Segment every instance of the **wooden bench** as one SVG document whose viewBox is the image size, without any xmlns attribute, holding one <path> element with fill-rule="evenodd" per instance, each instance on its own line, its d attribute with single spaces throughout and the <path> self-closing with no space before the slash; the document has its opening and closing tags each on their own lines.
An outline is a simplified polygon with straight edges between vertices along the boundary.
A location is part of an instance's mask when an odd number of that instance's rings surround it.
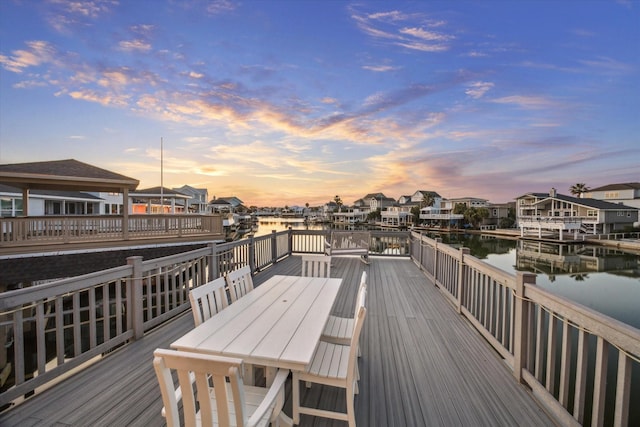
<svg viewBox="0 0 640 427">
<path fill-rule="evenodd" d="M 325 254 L 332 256 L 347 255 L 360 255 L 362 261 L 368 264 L 369 262 L 368 258 L 369 252 L 370 232 L 366 231 L 332 231 L 329 240 L 325 240 Z"/>
</svg>

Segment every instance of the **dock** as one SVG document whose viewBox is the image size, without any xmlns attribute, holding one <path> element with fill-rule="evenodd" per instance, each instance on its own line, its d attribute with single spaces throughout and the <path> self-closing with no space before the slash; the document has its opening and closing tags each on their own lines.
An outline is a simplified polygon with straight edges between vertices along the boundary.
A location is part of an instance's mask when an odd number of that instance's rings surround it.
<svg viewBox="0 0 640 427">
<path fill-rule="evenodd" d="M 555 421 L 540 407 L 528 388 L 516 381 L 510 368 L 475 328 L 457 312 L 451 303 L 410 258 L 372 257 L 369 265 L 362 263 L 358 257 L 334 257 L 331 275 L 345 279 L 332 313 L 343 316 L 352 315 L 358 283 L 363 270 L 368 272 L 368 310 L 361 343 L 360 374 L 360 393 L 355 400 L 357 424 L 361 426 L 528 426 L 555 425 Z M 0 426 L 161 426 L 165 423 L 160 413 L 162 402 L 152 363 L 152 353 L 157 347 L 168 348 L 170 343 L 194 327 L 191 312 L 187 312 L 162 324 L 140 339 L 115 350 L 98 362 L 0 414 Z M 344 391 L 314 384 L 311 389 L 302 391 L 305 405 L 344 410 Z M 302 260 L 295 254 L 256 274 L 254 280 L 256 287 L 275 274 L 300 274 Z M 301 426 L 343 426 L 347 423 L 302 415 Z M 291 415 L 291 401 L 286 401 L 285 412 Z"/>
</svg>

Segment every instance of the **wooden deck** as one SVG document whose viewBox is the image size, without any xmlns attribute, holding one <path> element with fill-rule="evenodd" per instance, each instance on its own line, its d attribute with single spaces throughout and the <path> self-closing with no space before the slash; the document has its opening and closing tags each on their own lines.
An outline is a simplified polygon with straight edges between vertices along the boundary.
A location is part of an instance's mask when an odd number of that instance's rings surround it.
<svg viewBox="0 0 640 427">
<path fill-rule="evenodd" d="M 554 424 L 525 388 L 516 382 L 509 369 L 478 333 L 455 310 L 409 259 L 372 257 L 368 266 L 357 257 L 334 257 L 331 276 L 345 278 L 333 311 L 340 315 L 352 315 L 355 296 L 362 271 L 368 271 L 368 312 L 363 331 L 360 393 L 356 398 L 356 417 L 359 426 L 546 426 Z M 126 426 L 163 426 L 164 420 L 159 413 L 162 403 L 151 361 L 153 349 L 166 346 L 193 327 L 192 313 L 188 312 L 148 334 L 142 339 L 114 352 L 102 361 L 0 415 L 0 426 Z M 306 404 L 327 408 L 344 408 L 344 391 L 315 385 L 310 390 L 301 389 Z M 257 285 L 275 274 L 300 274 L 300 257 L 292 256 L 259 274 L 254 279 Z M 302 426 L 343 426 L 347 423 L 302 415 Z M 285 411 L 291 414 L 291 402 L 286 402 Z"/>
</svg>

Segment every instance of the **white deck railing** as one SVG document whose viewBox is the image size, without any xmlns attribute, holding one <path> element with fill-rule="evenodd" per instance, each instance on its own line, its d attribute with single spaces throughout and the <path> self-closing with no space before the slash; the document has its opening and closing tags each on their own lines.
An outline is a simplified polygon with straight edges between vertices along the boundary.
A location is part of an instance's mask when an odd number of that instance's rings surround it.
<svg viewBox="0 0 640 427">
<path fill-rule="evenodd" d="M 110 269 L 17 290 L 0 293 L 0 407 L 30 392 L 78 366 L 142 336 L 153 327 L 189 309 L 188 293 L 191 289 L 248 264 L 255 273 L 294 253 L 323 253 L 327 231 L 293 231 L 289 230 L 264 236 L 219 244 L 211 244 L 205 248 L 152 260 L 144 260 L 140 257 L 129 257 L 126 265 Z M 389 237 L 389 232 L 380 232 L 372 241 L 372 247 L 381 249 L 390 244 L 405 248 L 404 254 L 408 257 L 408 234 L 404 233 Z M 146 223 L 155 231 L 154 221 Z"/>
<path fill-rule="evenodd" d="M 212 239 L 224 237 L 221 215 L 199 215 L 193 214 L 177 215 L 129 215 L 125 226 L 124 216 L 98 215 L 94 216 L 86 215 L 64 216 L 22 217 L 0 217 L 0 247 L 9 247 L 23 245 L 34 245 L 96 241 L 119 240 L 166 237 L 181 237 L 193 235 L 211 235 Z"/>
<path fill-rule="evenodd" d="M 629 409 L 631 370 L 639 368 L 640 332 L 636 329 L 535 286 L 535 276 L 527 273 L 513 275 L 488 265 L 469 254 L 466 248 L 456 249 L 416 233 L 371 231 L 370 254 L 390 254 L 411 257 L 498 352 L 512 369 L 516 378 L 529 386 L 537 398 L 547 406 L 564 425 L 581 424 L 591 419 L 593 425 L 602 425 L 606 412 L 614 413 L 614 425 L 626 425 Z M 188 291 L 247 264 L 255 271 L 264 269 L 293 253 L 323 253 L 327 231 L 290 231 L 216 245 L 172 256 L 146 261 L 139 257 L 129 257 L 126 265 L 94 273 L 0 294 L 0 347 L 7 350 L 0 355 L 0 407 L 92 359 L 140 337 L 152 327 L 188 309 Z M 614 386 L 614 399 L 607 399 L 607 381 Z M 617 358 L 617 365 L 611 368 L 607 362 Z"/>
<path fill-rule="evenodd" d="M 604 425 L 605 413 L 613 413 L 613 426 L 624 426 L 628 424 L 632 367 L 640 368 L 640 330 L 537 287 L 534 274 L 526 273 L 510 274 L 487 264 L 470 255 L 467 248 L 456 249 L 416 233 L 411 234 L 411 253 L 414 260 L 452 302 L 459 312 L 469 320 L 505 360 L 518 380 L 528 385 L 539 400 L 565 425 L 580 425 L 588 422 L 595 426 Z M 615 393 L 608 399 L 606 393 Z"/>
</svg>

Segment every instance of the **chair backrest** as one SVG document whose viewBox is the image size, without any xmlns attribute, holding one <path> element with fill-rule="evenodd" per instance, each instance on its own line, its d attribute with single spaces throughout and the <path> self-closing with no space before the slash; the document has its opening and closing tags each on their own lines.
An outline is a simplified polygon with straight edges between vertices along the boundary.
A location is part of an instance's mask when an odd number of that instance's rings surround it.
<svg viewBox="0 0 640 427">
<path fill-rule="evenodd" d="M 194 288 L 189 292 L 189 296 L 195 325 L 199 325 L 220 311 L 228 305 L 228 299 L 226 289 L 226 282 L 223 276 L 198 287 Z"/>
<path fill-rule="evenodd" d="M 238 299 L 254 289 L 254 286 L 252 278 L 251 271 L 249 266 L 246 266 L 228 273 L 226 279 L 229 291 L 231 302 L 234 302 Z"/>
<path fill-rule="evenodd" d="M 360 308 L 360 304 L 362 293 L 367 291 L 367 285 L 365 280 L 362 280 L 360 284 L 358 290 L 357 296 L 356 297 L 356 301 L 354 313 L 354 319 L 356 319 L 358 315 L 358 312 Z"/>
<path fill-rule="evenodd" d="M 365 304 L 367 291 L 366 284 L 361 285 L 361 292 L 359 292 L 358 299 L 356 306 L 356 313 L 353 331 L 350 343 L 349 361 L 348 370 L 349 375 L 355 375 L 358 355 L 358 350 L 360 334 L 365 320 L 367 310 Z"/>
<path fill-rule="evenodd" d="M 235 417 L 235 423 L 239 426 L 244 426 L 248 418 L 245 407 L 244 388 L 241 377 L 242 367 L 242 360 L 238 359 L 164 349 L 157 349 L 154 353 L 154 359 L 153 363 L 160 387 L 166 415 L 166 420 L 169 427 L 182 425 L 191 426 L 196 425 L 196 415 L 199 409 L 202 426 L 211 426 L 215 425 L 226 426 L 231 424 L 231 417 Z M 211 405 L 209 379 L 213 381 L 216 409 Z M 176 371 L 181 393 L 176 393 L 172 376 L 172 371 Z M 181 424 L 178 400 L 182 399 L 183 415 L 183 421 Z M 235 415 L 230 410 L 235 410 Z M 217 420 L 213 419 L 217 414 Z M 196 386 L 194 391 L 193 382 Z M 230 393 L 233 398 L 229 398 Z"/>
<path fill-rule="evenodd" d="M 307 277 L 330 277 L 331 260 L 331 256 L 323 255 L 302 255 L 302 271 L 301 275 Z"/>
</svg>

